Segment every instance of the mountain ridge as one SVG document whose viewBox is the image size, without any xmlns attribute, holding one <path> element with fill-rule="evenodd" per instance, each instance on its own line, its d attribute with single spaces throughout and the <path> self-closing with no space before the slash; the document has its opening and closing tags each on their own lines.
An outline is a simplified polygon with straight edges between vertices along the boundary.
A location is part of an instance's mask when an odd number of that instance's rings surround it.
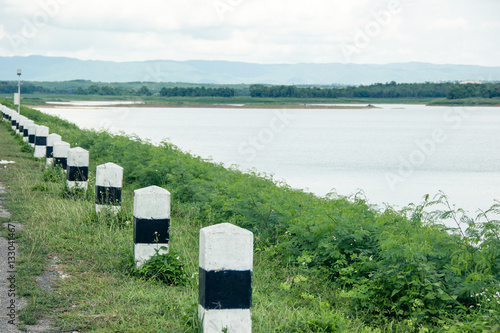
<svg viewBox="0 0 500 333">
<path fill-rule="evenodd" d="M 16 80 L 17 67 L 22 69 L 22 79 L 28 81 L 64 81 L 81 79 L 102 82 L 182 82 L 227 84 L 252 83 L 275 84 L 332 84 L 355 85 L 391 82 L 407 83 L 474 80 L 479 81 L 500 81 L 500 67 L 473 65 L 439 64 L 420 62 L 408 62 L 384 64 L 322 63 L 264 64 L 218 60 L 188 60 L 184 61 L 166 60 L 155 60 L 123 62 L 96 60 L 83 60 L 67 57 L 50 57 L 33 55 L 24 57 L 0 57 L 0 80 Z"/>
</svg>

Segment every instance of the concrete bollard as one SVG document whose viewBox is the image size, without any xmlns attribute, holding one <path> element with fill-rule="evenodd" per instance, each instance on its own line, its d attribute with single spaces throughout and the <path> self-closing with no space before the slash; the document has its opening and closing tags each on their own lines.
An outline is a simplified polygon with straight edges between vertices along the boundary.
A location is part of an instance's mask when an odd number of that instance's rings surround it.
<svg viewBox="0 0 500 333">
<path fill-rule="evenodd" d="M 2 119 L 3 121 L 7 121 L 8 120 L 7 117 L 8 108 L 7 108 L 3 105 L 0 104 L 0 109 L 2 113 Z"/>
<path fill-rule="evenodd" d="M 37 125 L 33 123 L 32 125 L 28 125 L 28 143 L 33 147 L 35 147 L 35 141 L 36 129 L 38 125 Z"/>
<path fill-rule="evenodd" d="M 23 136 L 23 132 L 24 128 L 23 126 L 24 122 L 27 118 L 24 116 L 19 114 L 17 124 L 17 128 L 16 133 L 20 136 L 22 137 Z"/>
<path fill-rule="evenodd" d="M 47 140 L 46 153 L 45 157 L 46 159 L 46 168 L 52 165 L 53 165 L 53 147 L 56 142 L 60 142 L 61 140 L 61 136 L 53 133 L 47 136 Z"/>
<path fill-rule="evenodd" d="M 23 129 L 23 141 L 27 143 L 29 142 L 29 132 L 28 128 L 31 124 L 32 127 L 34 124 L 34 122 L 32 120 L 28 119 L 24 122 Z"/>
<path fill-rule="evenodd" d="M 4 120 L 9 123 L 10 123 L 11 119 L 11 115 L 13 111 L 13 110 L 10 109 L 6 107 L 4 107 Z"/>
<path fill-rule="evenodd" d="M 253 233 L 229 223 L 224 223 L 200 229 L 199 268 L 199 317 L 202 321 L 203 333 L 227 332 L 236 333 L 250 333 L 252 329 L 251 315 L 252 293 L 253 247 Z"/>
<path fill-rule="evenodd" d="M 18 113 L 14 112 L 12 113 L 11 114 L 11 126 L 14 131 L 17 131 L 17 124 L 19 116 Z"/>
<path fill-rule="evenodd" d="M 46 156 L 46 152 L 47 138 L 49 134 L 49 129 L 48 127 L 40 125 L 36 127 L 35 136 L 35 138 L 34 157 L 39 158 L 43 158 Z"/>
<path fill-rule="evenodd" d="M 11 122 L 11 116 L 13 112 L 14 111 L 6 107 L 4 108 L 5 114 L 5 121 L 9 123 Z"/>
<path fill-rule="evenodd" d="M 140 267 L 158 251 L 159 254 L 168 253 L 169 232 L 170 224 L 170 192 L 158 186 L 152 186 L 140 189 L 134 191 L 134 206 L 133 210 L 134 218 L 134 255 L 136 267 Z M 166 246 L 166 250 L 160 249 Z"/>
<path fill-rule="evenodd" d="M 17 118 L 15 131 L 19 136 L 20 130 L 19 132 L 20 128 L 21 122 L 23 120 L 24 116 L 20 115 L 18 115 Z"/>
<path fill-rule="evenodd" d="M 28 118 L 25 118 L 27 117 L 21 115 L 20 117 L 18 129 L 18 133 L 22 138 L 24 135 L 24 125 L 25 125 Z"/>
<path fill-rule="evenodd" d="M 66 179 L 67 187 L 71 189 L 76 188 L 82 188 L 87 191 L 88 185 L 88 179 L 89 157 L 89 152 L 81 147 L 76 147 L 68 150 L 67 155 L 67 162 Z"/>
<path fill-rule="evenodd" d="M 102 165 L 97 166 L 96 171 L 95 203 L 95 208 L 98 213 L 104 209 L 108 209 L 116 213 L 120 210 L 121 206 L 122 185 L 123 179 L 123 168 L 113 163 L 107 163 Z"/>
<path fill-rule="evenodd" d="M 53 144 L 53 165 L 61 167 L 62 169 L 66 171 L 67 167 L 67 163 L 68 151 L 70 148 L 70 144 L 66 142 L 62 141 L 60 141 Z"/>
</svg>

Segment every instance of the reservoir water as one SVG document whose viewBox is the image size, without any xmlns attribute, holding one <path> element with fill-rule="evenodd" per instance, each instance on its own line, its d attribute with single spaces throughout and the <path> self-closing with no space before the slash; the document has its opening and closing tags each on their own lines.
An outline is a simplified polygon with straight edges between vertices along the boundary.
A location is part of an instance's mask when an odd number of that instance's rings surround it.
<svg viewBox="0 0 500 333">
<path fill-rule="evenodd" d="M 381 206 L 388 204 L 400 208 L 410 203 L 419 203 L 425 194 L 434 195 L 443 190 L 453 204 L 474 213 L 479 209 L 488 209 L 500 195 L 500 107 L 431 107 L 420 105 L 379 105 L 374 109 L 249 109 L 236 106 L 232 108 L 157 108 L 132 106 L 124 107 L 91 105 L 85 106 L 81 104 L 40 108 L 44 112 L 69 120 L 82 128 L 105 129 L 115 133 L 122 131 L 156 143 L 166 139 L 185 151 L 229 166 L 236 165 L 243 171 L 252 169 L 274 175 L 275 179 L 282 180 L 294 188 L 301 188 L 321 196 L 333 191 L 343 195 L 350 195 L 362 190 L 370 203 Z"/>
</svg>

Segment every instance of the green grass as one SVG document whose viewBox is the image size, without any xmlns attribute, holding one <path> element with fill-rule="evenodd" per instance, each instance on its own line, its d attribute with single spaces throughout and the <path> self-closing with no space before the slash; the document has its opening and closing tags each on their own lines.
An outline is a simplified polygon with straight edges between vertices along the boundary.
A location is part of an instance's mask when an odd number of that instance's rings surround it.
<svg viewBox="0 0 500 333">
<path fill-rule="evenodd" d="M 82 198 L 67 196 L 62 182 L 43 181 L 44 169 L 43 162 L 32 158 L 30 153 L 20 153 L 20 141 L 2 124 L 0 128 L 0 156 L 16 162 L 0 172 L 0 180 L 8 186 L 6 207 L 12 211 L 14 219 L 24 224 L 24 229 L 17 232 L 22 254 L 17 263 L 21 295 L 29 297 L 28 307 L 21 312 L 20 318 L 28 324 L 32 324 L 43 317 L 50 317 L 57 329 L 65 331 L 76 330 L 83 332 L 198 332 L 197 312 L 198 232 L 202 226 L 196 218 L 195 210 L 188 205 L 173 202 L 170 246 L 187 264 L 186 270 L 190 281 L 186 287 L 172 287 L 153 282 L 138 280 L 129 276 L 127 272 L 128 262 L 132 253 L 132 226 L 122 220 L 132 221 L 132 188 L 125 186 L 121 222 L 107 216 L 95 217 L 92 194 Z M 360 322 L 348 319 L 338 310 L 331 307 L 337 293 L 326 285 L 312 270 L 278 264 L 269 249 L 257 249 L 255 253 L 253 314 L 254 320 L 254 332 L 274 332 L 282 326 L 316 318 L 321 311 L 326 316 L 343 323 L 345 328 L 362 331 Z M 36 277 L 46 271 L 57 258 L 57 269 L 70 277 L 57 280 L 54 292 L 46 291 L 37 286 Z M 298 276 L 308 279 L 294 284 L 292 290 L 285 290 L 280 285 Z"/>
</svg>

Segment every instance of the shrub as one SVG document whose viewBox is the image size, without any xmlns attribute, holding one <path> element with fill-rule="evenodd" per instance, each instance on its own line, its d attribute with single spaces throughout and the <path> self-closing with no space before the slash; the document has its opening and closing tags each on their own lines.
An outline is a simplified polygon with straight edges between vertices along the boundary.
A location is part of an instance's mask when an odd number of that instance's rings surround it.
<svg viewBox="0 0 500 333">
<path fill-rule="evenodd" d="M 156 249 L 156 253 L 139 268 L 135 268 L 135 262 L 133 256 L 129 266 L 129 274 L 134 277 L 143 279 L 149 281 L 154 281 L 163 283 L 169 285 L 181 286 L 186 285 L 188 281 L 188 277 L 184 269 L 185 265 L 176 254 L 172 252 L 161 254 L 158 253 L 158 249 Z M 166 249 L 164 246 L 162 249 Z"/>
</svg>

